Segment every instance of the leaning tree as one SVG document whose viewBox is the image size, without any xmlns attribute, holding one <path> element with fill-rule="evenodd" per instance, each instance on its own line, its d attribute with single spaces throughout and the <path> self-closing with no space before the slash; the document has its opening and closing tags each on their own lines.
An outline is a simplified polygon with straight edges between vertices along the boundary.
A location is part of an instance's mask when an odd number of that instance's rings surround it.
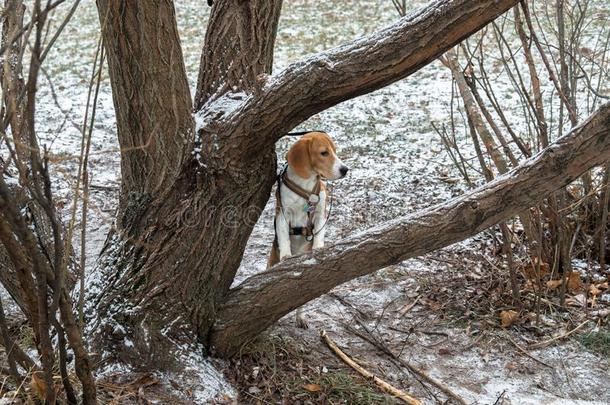
<svg viewBox="0 0 610 405">
<path fill-rule="evenodd" d="M 291 129 L 322 110 L 407 77 L 515 5 L 518 0 L 437 0 L 378 32 L 289 65 L 285 70 L 271 74 L 274 44 L 282 0 L 216 0 L 212 7 L 201 56 L 196 94 L 190 96 L 173 4 L 170 0 L 125 1 L 96 0 L 113 93 L 121 155 L 122 180 L 116 224 L 101 253 L 88 298 L 89 330 L 98 351 L 140 368 L 173 368 L 185 343 L 199 341 L 214 354 L 227 357 L 287 313 L 330 290 L 338 284 L 466 238 L 510 216 L 565 185 L 590 168 L 610 160 L 610 106 L 604 106 L 586 122 L 511 173 L 471 193 L 416 214 L 398 219 L 344 239 L 308 255 L 291 258 L 231 288 L 253 225 L 267 202 L 276 176 L 275 143 Z"/>
</svg>

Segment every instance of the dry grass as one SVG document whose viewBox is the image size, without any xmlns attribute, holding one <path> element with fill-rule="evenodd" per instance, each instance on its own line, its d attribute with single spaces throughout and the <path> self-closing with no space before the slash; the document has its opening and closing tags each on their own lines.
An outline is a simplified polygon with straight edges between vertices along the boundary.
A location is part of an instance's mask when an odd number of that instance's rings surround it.
<svg viewBox="0 0 610 405">
<path fill-rule="evenodd" d="M 239 403 L 254 403 L 258 404 L 277 403 L 332 404 L 387 404 L 394 403 L 392 398 L 380 392 L 373 383 L 364 379 L 334 359 L 330 353 L 315 352 L 320 346 L 317 342 L 301 347 L 290 338 L 275 336 L 262 337 L 244 348 L 239 357 L 232 362 L 226 373 L 239 390 Z"/>
</svg>

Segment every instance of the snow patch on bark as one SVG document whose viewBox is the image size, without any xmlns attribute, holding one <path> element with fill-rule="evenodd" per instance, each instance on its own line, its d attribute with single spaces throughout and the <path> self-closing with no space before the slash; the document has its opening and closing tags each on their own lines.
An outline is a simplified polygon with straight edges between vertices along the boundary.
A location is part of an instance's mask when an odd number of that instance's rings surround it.
<svg viewBox="0 0 610 405">
<path fill-rule="evenodd" d="M 252 95 L 246 93 L 242 91 L 232 91 L 224 94 L 218 98 L 212 100 L 205 104 L 199 111 L 194 114 L 195 124 L 195 130 L 197 134 L 206 129 L 214 122 L 230 115 L 244 108 L 248 101 L 252 99 Z"/>
</svg>

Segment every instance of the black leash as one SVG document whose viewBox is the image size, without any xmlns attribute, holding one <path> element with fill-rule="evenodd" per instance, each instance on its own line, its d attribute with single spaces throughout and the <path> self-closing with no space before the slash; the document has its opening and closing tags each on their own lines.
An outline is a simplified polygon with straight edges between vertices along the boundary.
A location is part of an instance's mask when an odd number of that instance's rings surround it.
<svg viewBox="0 0 610 405">
<path fill-rule="evenodd" d="M 326 131 L 320 130 L 309 130 L 308 131 L 304 131 L 290 132 L 285 134 L 288 136 L 300 136 L 305 135 L 309 133 L 315 132 L 319 132 L 326 133 Z"/>
</svg>

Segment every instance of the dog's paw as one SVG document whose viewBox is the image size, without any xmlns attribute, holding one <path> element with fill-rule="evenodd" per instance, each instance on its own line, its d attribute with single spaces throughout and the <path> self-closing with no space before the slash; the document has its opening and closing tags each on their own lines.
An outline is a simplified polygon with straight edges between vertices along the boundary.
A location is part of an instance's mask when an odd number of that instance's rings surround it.
<svg viewBox="0 0 610 405">
<path fill-rule="evenodd" d="M 280 252 L 279 258 L 280 260 L 281 261 L 291 256 L 291 253 L 289 252 Z"/>
<path fill-rule="evenodd" d="M 301 328 L 302 329 L 308 329 L 309 327 L 308 323 L 306 319 L 303 315 L 302 313 L 297 313 L 296 317 L 296 321 L 297 327 Z"/>
</svg>

